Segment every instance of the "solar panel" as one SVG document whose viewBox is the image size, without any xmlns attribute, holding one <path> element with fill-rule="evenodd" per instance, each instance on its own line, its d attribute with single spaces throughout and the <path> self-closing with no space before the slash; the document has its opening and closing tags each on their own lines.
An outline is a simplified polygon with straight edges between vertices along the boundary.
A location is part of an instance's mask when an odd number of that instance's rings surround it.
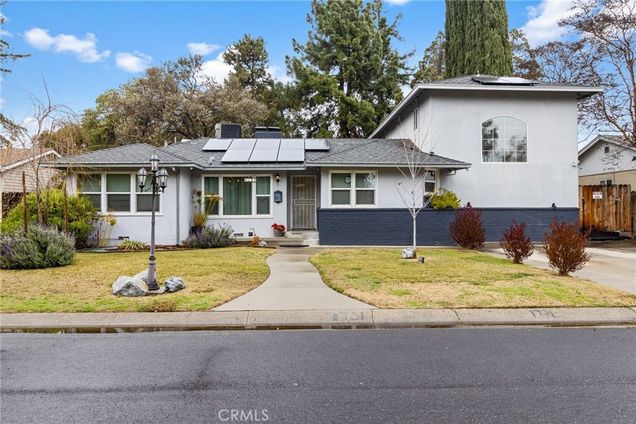
<svg viewBox="0 0 636 424">
<path fill-rule="evenodd" d="M 221 160 L 223 162 L 248 162 L 253 149 L 257 139 L 233 139 L 227 151 Z"/>
<path fill-rule="evenodd" d="M 326 139 L 306 139 L 305 142 L 305 150 L 308 151 L 327 151 L 329 150 L 329 146 Z"/>
<path fill-rule="evenodd" d="M 281 139 L 280 146 L 277 159 L 278 162 L 303 162 L 305 149 L 304 139 Z"/>
<path fill-rule="evenodd" d="M 536 81 L 518 77 L 504 77 L 482 76 L 475 76 L 471 79 L 484 85 L 520 85 L 524 86 L 535 85 L 539 83 Z"/>
<path fill-rule="evenodd" d="M 251 155 L 249 159 L 250 162 L 276 162 L 278 154 L 280 142 L 280 139 L 267 138 L 263 139 L 257 139 L 254 148 Z"/>
<path fill-rule="evenodd" d="M 233 139 L 222 139 L 210 138 L 202 148 L 203 151 L 223 151 L 227 150 L 231 143 Z"/>
</svg>

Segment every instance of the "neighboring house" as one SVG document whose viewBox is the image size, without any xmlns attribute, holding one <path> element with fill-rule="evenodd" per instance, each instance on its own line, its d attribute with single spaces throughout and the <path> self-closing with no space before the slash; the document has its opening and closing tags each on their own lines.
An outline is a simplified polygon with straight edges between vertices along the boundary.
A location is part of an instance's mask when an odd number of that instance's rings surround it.
<svg viewBox="0 0 636 424">
<path fill-rule="evenodd" d="M 539 240 L 553 218 L 575 221 L 577 217 L 577 100 L 600 92 L 599 88 L 540 84 L 518 79 L 498 79 L 479 76 L 454 79 L 416 86 L 374 132 L 369 139 L 284 139 L 277 132 L 257 131 L 256 139 L 229 138 L 195 139 L 155 148 L 142 142 L 60 159 L 55 166 L 71 170 L 68 180 L 69 191 L 88 195 L 100 210 L 118 216 L 112 237 L 149 241 L 149 204 L 148 193 L 140 193 L 134 180 L 138 167 L 148 167 L 149 156 L 155 151 L 170 176 L 167 189 L 158 202 L 157 239 L 160 244 L 176 244 L 186 237 L 190 228 L 194 193 L 199 191 L 206 195 L 219 194 L 221 199 L 209 216 L 209 224 L 230 223 L 237 236 L 272 236 L 272 223 L 284 224 L 293 231 L 317 231 L 321 245 L 409 245 L 411 237 L 411 218 L 398 193 L 398 186 L 406 181 L 396 168 L 408 165 L 406 148 L 422 148 L 420 163 L 428 169 L 426 190 L 432 193 L 443 188 L 455 191 L 463 202 L 482 209 L 488 240 L 496 241 L 513 220 L 527 223 L 530 236 Z M 418 216 L 418 244 L 453 244 L 447 229 L 455 211 L 424 209 Z"/>
<path fill-rule="evenodd" d="M 636 191 L 636 147 L 625 144 L 619 136 L 599 135 L 581 149 L 578 154 L 579 164 L 579 185 L 598 185 L 627 184 L 631 185 L 632 191 Z"/>
<path fill-rule="evenodd" d="M 0 204 L 2 213 L 0 218 L 5 217 L 9 210 L 21 199 L 23 190 L 22 175 L 24 171 L 25 174 L 26 192 L 32 192 L 36 190 L 36 171 L 40 181 L 40 187 L 46 187 L 58 172 L 54 169 L 40 166 L 40 162 L 61 157 L 55 150 L 33 148 L 29 149 L 17 148 L 2 148 L 0 151 Z"/>
</svg>

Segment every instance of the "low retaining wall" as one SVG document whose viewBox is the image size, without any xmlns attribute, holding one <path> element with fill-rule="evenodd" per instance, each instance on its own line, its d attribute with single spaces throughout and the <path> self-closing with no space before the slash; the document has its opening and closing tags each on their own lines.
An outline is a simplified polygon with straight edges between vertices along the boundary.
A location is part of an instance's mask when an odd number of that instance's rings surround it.
<svg viewBox="0 0 636 424">
<path fill-rule="evenodd" d="M 400 246 L 412 244 L 412 219 L 407 209 L 394 208 L 396 209 L 318 209 L 318 221 L 320 244 L 325 245 L 393 245 Z M 480 208 L 486 233 L 486 241 L 499 241 L 503 233 L 510 225 L 513 220 L 527 225 L 527 234 L 534 241 L 541 241 L 545 232 L 551 221 L 555 218 L 561 221 L 578 222 L 578 208 Z M 440 245 L 449 246 L 454 245 L 449 233 L 449 225 L 455 216 L 455 210 L 423 209 L 417 217 L 417 245 Z"/>
</svg>

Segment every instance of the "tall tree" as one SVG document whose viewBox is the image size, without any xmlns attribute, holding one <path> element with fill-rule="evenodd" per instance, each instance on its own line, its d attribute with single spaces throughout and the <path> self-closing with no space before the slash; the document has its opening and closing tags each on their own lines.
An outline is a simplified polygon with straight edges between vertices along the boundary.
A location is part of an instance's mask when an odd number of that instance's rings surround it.
<svg viewBox="0 0 636 424">
<path fill-rule="evenodd" d="M 25 58 L 30 56 L 30 54 L 26 54 L 12 53 L 10 45 L 5 36 L 0 39 L 0 73 L 3 74 L 9 73 L 12 71 L 5 65 L 9 62 L 12 62 L 16 60 Z M 0 12 L 0 28 L 2 31 L 6 20 L 4 15 Z M 6 0 L 2 0 L 0 3 L 0 10 L 7 4 Z"/>
<path fill-rule="evenodd" d="M 252 93 L 255 98 L 262 99 L 266 91 L 270 88 L 273 81 L 269 71 L 269 55 L 266 49 L 264 39 L 260 37 L 253 38 L 250 34 L 245 34 L 240 40 L 232 44 L 223 55 L 224 61 L 233 68 L 228 77 L 235 78 L 240 86 Z"/>
<path fill-rule="evenodd" d="M 447 45 L 446 54 L 446 77 L 453 77 L 480 73 L 492 75 L 512 75 L 512 52 L 508 36 L 508 19 L 504 0 L 446 0 L 446 14 L 445 33 Z"/>
<path fill-rule="evenodd" d="M 425 50 L 422 60 L 419 62 L 417 71 L 414 75 L 411 85 L 412 87 L 419 83 L 423 83 L 435 81 L 443 79 L 445 74 L 445 37 L 443 32 L 439 31 L 437 35 L 430 45 Z"/>
<path fill-rule="evenodd" d="M 370 133 L 382 119 L 401 98 L 401 85 L 408 83 L 409 73 L 405 60 L 412 54 L 402 55 L 392 46 L 393 40 L 399 39 L 398 28 L 399 17 L 390 23 L 386 18 L 381 0 L 366 3 L 361 0 L 313 0 L 311 10 L 307 20 L 311 27 L 305 45 L 293 39 L 293 48 L 298 56 L 286 58 L 289 72 L 297 81 L 297 90 L 302 108 L 296 115 L 308 136 L 314 136 L 363 137 Z"/>
<path fill-rule="evenodd" d="M 526 36 L 522 30 L 518 29 L 512 29 L 509 34 L 511 47 L 512 47 L 513 75 L 515 76 L 533 80 L 537 80 L 542 78 L 542 74 L 540 66 L 537 59 L 537 52 L 531 48 Z"/>
</svg>

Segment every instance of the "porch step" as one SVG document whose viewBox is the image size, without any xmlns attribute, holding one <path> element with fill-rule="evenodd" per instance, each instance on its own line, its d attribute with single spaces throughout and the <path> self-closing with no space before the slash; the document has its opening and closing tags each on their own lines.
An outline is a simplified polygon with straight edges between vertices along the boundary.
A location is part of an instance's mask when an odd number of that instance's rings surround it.
<svg viewBox="0 0 636 424">
<path fill-rule="evenodd" d="M 301 242 L 301 244 L 311 246 L 319 245 L 319 231 L 287 231 L 286 237 L 289 242 Z"/>
</svg>

